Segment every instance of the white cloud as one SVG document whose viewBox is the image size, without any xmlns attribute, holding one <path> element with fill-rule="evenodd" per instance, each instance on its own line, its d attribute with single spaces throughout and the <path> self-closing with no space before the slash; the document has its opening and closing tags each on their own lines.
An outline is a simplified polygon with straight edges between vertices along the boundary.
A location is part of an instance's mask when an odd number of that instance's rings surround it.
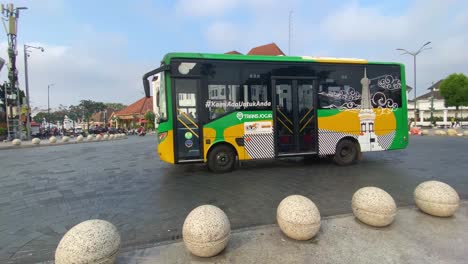
<svg viewBox="0 0 468 264">
<path fill-rule="evenodd" d="M 376 8 L 368 7 L 362 7 L 354 4 L 345 8 L 340 8 L 340 12 L 335 12 L 327 16 L 321 23 L 321 33 L 334 41 L 349 44 L 346 42 L 366 42 L 370 41 L 374 42 L 379 41 L 384 41 L 406 38 L 410 23 L 409 18 L 404 16 L 390 16 L 385 14 L 385 12 Z"/>
<path fill-rule="evenodd" d="M 43 43 L 28 43 L 35 46 L 41 46 L 45 48 L 45 53 L 33 49 L 28 61 L 29 83 L 31 102 L 33 107 L 47 108 L 47 85 L 54 83 L 50 91 L 51 108 L 61 104 L 65 105 L 76 104 L 83 99 L 90 99 L 98 101 L 131 103 L 143 96 L 142 92 L 141 77 L 148 67 L 132 63 L 121 56 L 119 49 L 114 49 L 111 45 L 105 50 L 55 45 Z M 24 60 L 22 47 L 17 58 L 17 67 L 19 71 L 19 80 L 20 88 L 24 90 Z M 6 51 L 7 43 L 3 42 L 0 46 L 1 57 L 7 58 Z M 1 72 L 2 79 L 6 80 L 7 71 L 5 67 Z"/>
<path fill-rule="evenodd" d="M 346 52 L 354 56 L 363 57 L 373 60 L 403 61 L 407 68 L 407 82 L 413 85 L 413 56 L 400 56 L 395 48 L 404 48 L 411 51 L 415 51 L 427 41 L 432 41 L 432 49 L 425 51 L 417 56 L 418 94 L 423 93 L 430 84 L 441 79 L 454 72 L 468 72 L 468 55 L 465 51 L 468 41 L 465 29 L 464 16 L 468 6 L 456 1 L 426 1 L 413 3 L 407 10 L 402 10 L 396 14 L 377 7 L 366 7 L 353 4 L 329 14 L 321 23 L 321 33 L 335 52 L 340 51 L 340 56 L 346 56 Z"/>
<path fill-rule="evenodd" d="M 176 8 L 177 11 L 185 15 L 194 16 L 221 16 L 226 12 L 236 7 L 239 1 L 233 0 L 182 0 L 177 3 Z"/>
<path fill-rule="evenodd" d="M 231 47 L 230 50 L 239 48 L 239 43 L 241 39 L 239 30 L 237 26 L 231 23 L 218 21 L 210 25 L 207 29 L 205 33 L 207 39 L 210 39 L 210 45 L 217 49 L 222 49 L 227 47 Z"/>
<path fill-rule="evenodd" d="M 289 12 L 292 8 L 292 3 L 285 4 L 278 0 L 271 1 L 261 0 L 254 0 L 250 1 L 246 0 L 244 1 L 239 1 L 239 6 L 243 8 L 241 12 L 245 15 L 245 20 L 232 22 L 226 18 L 222 19 L 217 19 L 210 24 L 205 31 L 205 35 L 208 45 L 217 52 L 224 52 L 232 50 L 236 50 L 246 54 L 253 47 L 273 42 L 277 43 L 283 50 L 283 52 L 287 52 L 288 34 L 288 19 Z"/>
<path fill-rule="evenodd" d="M 434 81 L 441 79 L 454 72 L 463 72 L 468 75 L 468 54 L 465 49 L 468 45 L 468 35 L 466 34 L 468 3 L 461 1 L 414 1 L 400 10 L 393 5 L 376 3 L 369 6 L 356 2 L 349 4 L 332 4 L 327 7 L 325 3 L 317 3 L 308 5 L 295 3 L 287 6 L 279 2 L 266 3 L 259 0 L 247 4 L 252 14 L 248 23 L 231 21 L 227 18 L 215 20 L 206 30 L 207 41 L 218 53 L 234 49 L 244 52 L 255 46 L 275 41 L 287 54 L 288 46 L 288 10 L 294 10 L 291 49 L 293 55 L 311 55 L 345 57 L 358 57 L 376 61 L 394 61 L 406 63 L 407 83 L 413 84 L 413 58 L 409 56 L 402 56 L 394 49 L 401 48 L 416 50 L 427 41 L 432 41 L 431 48 L 417 56 L 418 93 L 422 93 Z M 232 38 L 240 40 L 232 45 Z M 229 30 L 235 36 L 226 36 Z"/>
</svg>

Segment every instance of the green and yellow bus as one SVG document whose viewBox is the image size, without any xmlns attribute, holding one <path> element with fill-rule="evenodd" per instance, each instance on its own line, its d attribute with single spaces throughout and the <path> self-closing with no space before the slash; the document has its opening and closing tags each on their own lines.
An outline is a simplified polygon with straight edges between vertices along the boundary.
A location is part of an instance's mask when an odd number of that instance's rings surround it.
<svg viewBox="0 0 468 264">
<path fill-rule="evenodd" d="M 151 96 L 149 78 L 153 76 L 158 128 L 158 153 L 162 161 L 174 164 L 197 162 L 205 162 L 212 171 L 223 172 L 232 170 L 240 160 L 271 159 L 295 156 L 331 156 L 338 165 L 350 165 L 361 159 L 361 152 L 401 149 L 407 147 L 408 141 L 406 86 L 404 65 L 390 62 L 371 62 L 363 59 L 295 56 L 260 56 L 228 54 L 169 53 L 164 58 L 160 67 L 145 74 L 143 80 L 146 96 Z"/>
</svg>

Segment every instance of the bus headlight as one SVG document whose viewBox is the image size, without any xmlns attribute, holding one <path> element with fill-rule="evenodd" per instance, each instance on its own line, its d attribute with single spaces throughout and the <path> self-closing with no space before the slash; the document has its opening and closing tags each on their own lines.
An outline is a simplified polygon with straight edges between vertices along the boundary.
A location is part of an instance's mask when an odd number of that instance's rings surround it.
<svg viewBox="0 0 468 264">
<path fill-rule="evenodd" d="M 159 133 L 158 136 L 159 141 L 160 141 L 164 140 L 167 136 L 168 133 L 166 132 L 161 132 L 163 133 Z"/>
</svg>

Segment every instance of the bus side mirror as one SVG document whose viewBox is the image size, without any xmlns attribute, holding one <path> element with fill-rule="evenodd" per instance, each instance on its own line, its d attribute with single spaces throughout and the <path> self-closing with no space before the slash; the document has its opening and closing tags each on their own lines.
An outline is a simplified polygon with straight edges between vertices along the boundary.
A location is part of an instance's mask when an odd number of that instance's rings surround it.
<svg viewBox="0 0 468 264">
<path fill-rule="evenodd" d="M 145 93 L 145 95 L 148 99 L 150 96 L 150 86 L 149 82 L 146 78 L 144 79 L 143 80 L 143 85 Z"/>
</svg>

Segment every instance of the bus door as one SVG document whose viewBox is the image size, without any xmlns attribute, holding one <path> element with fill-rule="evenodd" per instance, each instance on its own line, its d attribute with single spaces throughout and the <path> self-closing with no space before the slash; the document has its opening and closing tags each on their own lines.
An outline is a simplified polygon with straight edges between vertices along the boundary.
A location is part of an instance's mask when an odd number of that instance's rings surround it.
<svg viewBox="0 0 468 264">
<path fill-rule="evenodd" d="M 274 115 L 275 151 L 277 156 L 286 156 L 299 155 L 316 154 L 317 148 L 316 86 L 316 82 L 315 78 L 297 78 L 273 77 L 272 84 L 274 97 L 273 99 Z"/>
<path fill-rule="evenodd" d="M 200 114 L 198 102 L 199 100 L 199 88 L 200 82 L 198 79 L 180 78 L 175 78 L 174 81 L 175 100 L 174 115 L 175 117 L 174 142 L 176 153 L 175 161 L 179 163 L 188 162 L 196 162 L 203 160 L 202 152 L 202 132 L 199 115 Z"/>
</svg>

